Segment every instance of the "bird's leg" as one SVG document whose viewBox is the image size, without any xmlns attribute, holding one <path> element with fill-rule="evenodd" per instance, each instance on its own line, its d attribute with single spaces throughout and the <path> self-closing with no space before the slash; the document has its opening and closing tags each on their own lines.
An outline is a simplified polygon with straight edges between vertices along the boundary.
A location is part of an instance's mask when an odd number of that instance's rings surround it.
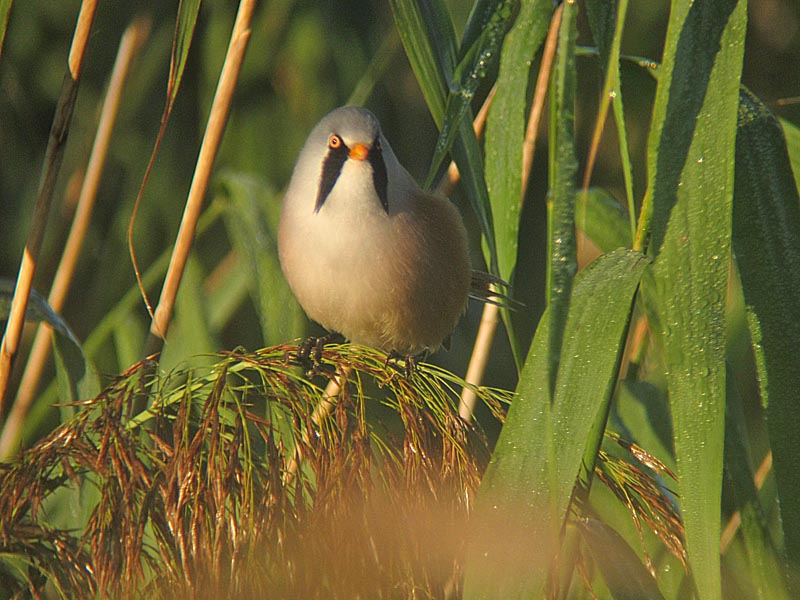
<svg viewBox="0 0 800 600">
<path fill-rule="evenodd" d="M 410 379 L 416 371 L 418 359 L 419 360 L 427 357 L 427 352 L 422 352 L 416 355 L 403 355 L 393 349 L 387 356 L 385 363 L 386 367 L 393 367 L 404 374 L 406 379 Z M 405 362 L 402 370 L 398 364 L 401 359 Z"/>
<path fill-rule="evenodd" d="M 416 372 L 416 368 L 417 364 L 416 357 L 413 355 L 409 355 L 405 357 L 405 375 L 406 379 L 411 379 L 412 375 Z"/>
<path fill-rule="evenodd" d="M 404 357 L 395 350 L 391 350 L 387 355 L 384 365 L 386 367 L 392 367 L 399 370 L 397 363 L 397 361 Z"/>
<path fill-rule="evenodd" d="M 314 351 L 314 362 L 318 364 L 322 362 L 323 356 L 323 351 L 325 344 L 343 340 L 342 336 L 337 333 L 329 333 L 328 335 L 318 338 L 317 339 L 313 349 Z"/>
<path fill-rule="evenodd" d="M 310 336 L 303 341 L 298 347 L 296 355 L 297 361 L 304 364 L 312 362 L 312 349 L 316 349 L 321 338 L 314 336 Z"/>
</svg>

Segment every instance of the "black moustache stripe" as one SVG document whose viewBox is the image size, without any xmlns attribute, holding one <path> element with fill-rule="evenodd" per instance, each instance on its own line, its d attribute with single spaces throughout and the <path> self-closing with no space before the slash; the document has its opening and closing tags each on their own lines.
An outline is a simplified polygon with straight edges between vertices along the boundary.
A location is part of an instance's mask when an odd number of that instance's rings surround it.
<svg viewBox="0 0 800 600">
<path fill-rule="evenodd" d="M 321 176 L 319 190 L 314 210 L 315 213 L 319 212 L 337 181 L 343 166 L 348 158 L 349 149 L 343 144 L 337 148 L 333 148 L 329 150 L 323 162 L 323 166 Z"/>
<path fill-rule="evenodd" d="M 388 178 L 379 138 L 376 139 L 370 152 L 368 159 L 373 171 L 373 181 L 376 192 L 383 208 L 388 215 L 389 210 L 388 201 Z"/>
</svg>

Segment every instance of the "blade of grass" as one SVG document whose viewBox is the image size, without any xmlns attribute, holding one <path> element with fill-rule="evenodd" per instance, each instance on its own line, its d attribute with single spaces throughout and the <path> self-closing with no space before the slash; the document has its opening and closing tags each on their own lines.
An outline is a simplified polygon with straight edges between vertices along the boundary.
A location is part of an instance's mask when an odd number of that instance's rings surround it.
<svg viewBox="0 0 800 600">
<path fill-rule="evenodd" d="M 660 387 L 650 382 L 627 379 L 622 381 L 615 399 L 615 429 L 629 439 L 658 457 L 672 469 L 676 468 L 673 457 L 673 437 L 667 397 Z"/>
<path fill-rule="evenodd" d="M 560 27 L 563 8 L 559 5 L 552 14 L 548 32 L 542 52 L 542 58 L 531 105 L 522 146 L 522 185 L 520 195 L 520 203 L 524 204 L 525 197 L 529 183 L 532 166 L 535 153 L 535 147 L 543 111 L 548 94 L 552 71 L 552 67 L 556 49 Z"/>
<path fill-rule="evenodd" d="M 130 317 L 131 313 L 135 311 L 137 300 L 141 299 L 139 284 L 128 289 L 115 305 L 105 314 L 103 318 L 93 329 L 85 341 L 84 346 L 88 355 L 92 357 L 102 351 L 103 345 L 113 333 L 116 327 L 124 320 Z M 141 280 L 146 289 L 156 285 L 167 269 L 174 248 L 170 247 L 165 249 L 143 274 Z M 198 236 L 206 232 L 219 221 L 223 213 L 223 207 L 218 204 L 212 204 L 201 216 L 197 230 Z M 128 365 L 119 365 L 120 369 L 125 369 Z"/>
<path fill-rule="evenodd" d="M 662 336 L 667 364 L 667 376 L 688 559 L 699 599 L 713 600 L 722 598 L 719 549 L 725 393 L 725 303 L 729 268 L 736 117 L 746 18 L 746 4 L 735 0 L 713 0 L 702 2 L 675 0 L 672 6 L 648 146 L 648 187 L 636 242 L 646 241 L 652 224 L 650 251 L 655 257 L 652 290 L 657 314 L 652 316 L 654 327 Z"/>
<path fill-rule="evenodd" d="M 594 9 L 588 9 L 589 21 L 600 49 L 601 58 L 607 61 L 605 67 L 606 76 L 601 95 L 598 115 L 584 175 L 583 188 L 588 189 L 609 107 L 612 106 L 616 125 L 630 224 L 631 244 L 635 238 L 636 229 L 635 202 L 633 187 L 633 175 L 625 123 L 620 76 L 620 50 L 625 20 L 627 13 L 628 0 L 620 0 L 618 4 L 614 29 L 610 44 L 604 32 L 610 31 L 607 22 L 611 14 L 604 3 L 589 3 Z"/>
<path fill-rule="evenodd" d="M 185 266 L 183 276 L 185 284 L 179 288 L 175 302 L 173 318 L 174 331 L 169 334 L 169 340 L 159 358 L 159 367 L 167 371 L 182 364 L 190 356 L 192 365 L 204 365 L 210 362 L 210 353 L 222 346 L 211 329 L 207 296 L 203 292 L 203 280 L 206 273 L 197 256 L 190 255 Z"/>
<path fill-rule="evenodd" d="M 83 60 L 98 0 L 83 0 L 81 7 L 68 59 L 68 69 L 63 81 L 50 133 L 30 229 L 20 266 L 9 317 L 0 348 L 0 414 L 5 413 L 5 401 L 12 360 L 18 350 L 28 301 L 45 231 L 53 195 L 61 165 L 72 116 L 75 105 Z"/>
<path fill-rule="evenodd" d="M 761 398 L 766 410 L 768 428 L 780 501 L 780 509 L 786 555 L 793 564 L 800 564 L 800 457 L 797 450 L 797 432 L 800 428 L 800 415 L 797 410 L 797 391 L 800 387 L 800 372 L 797 368 L 797 341 L 800 335 L 800 202 L 780 124 L 756 97 L 743 89 L 739 115 L 739 130 L 736 143 L 736 173 L 733 218 L 733 245 L 741 279 L 756 360 Z"/>
<path fill-rule="evenodd" d="M 730 547 L 742 523 L 742 518 L 741 511 L 735 511 L 731 516 L 723 530 L 720 541 L 720 553 L 725 554 Z M 757 491 L 760 492 L 764 486 L 766 479 L 772 472 L 772 454 L 770 450 L 761 462 L 758 468 L 753 475 L 753 483 Z"/>
<path fill-rule="evenodd" d="M 55 333 L 63 337 L 68 341 L 74 344 L 76 348 L 80 348 L 80 343 L 72 331 L 68 323 L 61 317 L 41 294 L 32 288 L 26 312 L 26 320 L 30 321 L 47 323 Z M 0 320 L 6 320 L 10 314 L 14 289 L 14 284 L 12 280 L 1 278 L 0 283 Z"/>
<path fill-rule="evenodd" d="M 167 101 L 165 113 L 171 113 L 183 75 L 191 46 L 201 3 L 201 0 L 180 0 L 177 11 L 177 20 L 170 65 L 170 73 L 168 78 Z"/>
<path fill-rule="evenodd" d="M 122 321 L 115 327 L 112 338 L 114 352 L 119 365 L 131 365 L 136 363 L 139 359 L 139 354 L 146 335 L 146 327 L 141 323 L 134 319 L 127 319 Z"/>
<path fill-rule="evenodd" d="M 250 293 L 251 275 L 243 266 L 239 254 L 232 249 L 215 265 L 213 269 L 205 278 L 203 282 L 203 292 L 208 296 L 209 324 L 212 330 L 221 331 L 238 316 L 237 308 L 241 306 Z"/>
<path fill-rule="evenodd" d="M 450 196 L 454 191 L 460 180 L 461 176 L 455 161 L 451 161 L 443 177 L 435 189 L 436 193 L 446 196 Z M 490 107 L 496 91 L 496 87 L 493 87 L 490 91 L 473 122 L 473 129 L 476 139 L 481 138 L 484 132 L 487 118 Z"/>
<path fill-rule="evenodd" d="M 0 57 L 2 57 L 3 44 L 6 32 L 13 0 L 0 0 Z"/>
<path fill-rule="evenodd" d="M 569 308 L 573 279 L 577 270 L 575 223 L 575 207 L 577 164 L 574 133 L 575 89 L 576 85 L 575 42 L 577 34 L 576 22 L 577 10 L 574 4 L 566 3 L 563 10 L 550 93 L 549 184 L 547 207 L 548 231 L 548 260 L 546 274 L 546 300 L 549 316 L 549 344 L 550 376 L 551 386 L 555 385 L 558 364 L 561 354 L 562 337 Z"/>
<path fill-rule="evenodd" d="M 466 52 L 473 46 L 476 41 L 483 33 L 486 23 L 491 19 L 491 15 L 495 12 L 498 1 L 502 2 L 504 0 L 476 0 L 472 6 L 461 39 L 458 56 L 459 62 L 463 59 Z M 517 13 L 519 1 L 515 0 L 511 9 Z"/>
<path fill-rule="evenodd" d="M 511 0 L 495 0 L 492 6 L 486 6 L 480 35 L 466 48 L 462 48 L 463 57 L 455 68 L 445 104 L 445 112 L 438 140 L 436 144 L 424 188 L 430 188 L 437 176 L 445 157 L 450 150 L 460 130 L 461 122 L 470 111 L 471 103 L 479 86 L 492 66 L 499 51 L 505 35 L 514 20 L 515 14 L 515 3 Z"/>
<path fill-rule="evenodd" d="M 436 124 L 441 126 L 445 110 L 447 84 L 452 74 L 455 63 L 456 49 L 455 35 L 451 23 L 449 27 L 445 27 L 434 36 L 430 30 L 421 4 L 415 0 L 390 0 L 394 21 L 415 76 Z M 436 22 L 448 22 L 450 17 L 441 17 L 448 11 L 442 2 L 438 0 L 429 4 L 428 11 L 440 15 Z"/>
<path fill-rule="evenodd" d="M 546 35 L 553 10 L 550 0 L 538 0 L 524 3 L 515 23 L 508 34 L 503 46 L 497 81 L 497 92 L 487 119 L 485 154 L 486 181 L 492 205 L 497 243 L 499 277 L 511 282 L 517 256 L 519 221 L 523 195 L 523 182 L 527 183 L 527 173 L 523 174 L 523 142 L 526 132 L 527 87 L 530 76 L 530 66 Z"/>
<path fill-rule="evenodd" d="M 630 242 L 631 247 L 635 240 L 637 227 L 635 197 L 633 185 L 633 168 L 631 162 L 631 157 L 629 148 L 621 88 L 620 86 L 608 93 L 614 95 L 612 102 L 612 108 L 615 120 L 617 135 L 619 142 L 624 184 L 626 195 Z"/>
<path fill-rule="evenodd" d="M 559 538 L 576 483 L 588 451 L 598 444 L 590 432 L 604 429 L 597 427 L 607 412 L 615 385 L 635 292 L 648 261 L 640 253 L 622 250 L 601 257 L 588 266 L 576 279 L 564 336 L 563 356 L 554 393 L 550 380 L 549 307 L 542 317 L 522 373 L 519 386 L 479 492 L 475 516 L 477 522 L 466 564 L 465 598 L 539 598 L 549 576 L 551 562 L 559 546 Z"/>
<path fill-rule="evenodd" d="M 458 167 L 465 190 L 480 224 L 485 244 L 485 258 L 491 272 L 498 275 L 497 251 L 493 221 L 493 215 L 485 178 L 483 163 L 483 156 L 479 144 L 470 124 L 465 121 L 460 126 L 461 130 L 458 138 L 455 142 L 452 151 L 452 155 Z M 517 351 L 516 344 L 512 342 L 512 350 Z M 519 367 L 518 356 L 514 356 L 517 361 Z"/>
</svg>

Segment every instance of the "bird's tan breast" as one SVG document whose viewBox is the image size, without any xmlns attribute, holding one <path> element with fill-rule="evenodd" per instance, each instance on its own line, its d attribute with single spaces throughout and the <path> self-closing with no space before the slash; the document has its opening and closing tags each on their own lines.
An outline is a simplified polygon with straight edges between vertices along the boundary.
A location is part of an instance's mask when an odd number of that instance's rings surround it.
<svg viewBox="0 0 800 600">
<path fill-rule="evenodd" d="M 291 236 L 284 230 L 281 241 L 281 260 L 290 285 L 311 319 L 353 341 L 388 351 L 393 350 L 406 354 L 415 354 L 427 348 L 436 349 L 455 327 L 466 305 L 471 275 L 465 230 L 457 209 L 445 198 L 416 192 L 396 213 L 337 211 L 323 208 L 319 215 L 310 215 L 294 224 L 282 223 L 282 229 L 291 229 Z"/>
</svg>

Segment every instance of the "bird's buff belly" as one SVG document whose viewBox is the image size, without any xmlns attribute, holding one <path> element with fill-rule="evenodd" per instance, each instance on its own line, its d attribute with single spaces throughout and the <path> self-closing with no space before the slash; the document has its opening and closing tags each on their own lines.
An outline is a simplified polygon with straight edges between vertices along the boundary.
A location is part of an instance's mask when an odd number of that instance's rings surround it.
<svg viewBox="0 0 800 600">
<path fill-rule="evenodd" d="M 426 349 L 434 349 L 445 335 L 452 329 L 460 313 L 449 315 L 439 306 L 422 307 L 414 297 L 414 290 L 405 285 L 410 280 L 408 275 L 392 269 L 391 263 L 375 264 L 366 267 L 362 260 L 349 264 L 321 265 L 316 277 L 290 283 L 295 294 L 310 318 L 329 330 L 342 334 L 349 341 L 387 351 L 395 350 L 404 354 L 415 354 Z M 426 294 L 427 299 L 446 299 L 447 290 L 442 290 L 438 293 Z M 406 307 L 415 306 L 413 314 Z M 442 319 L 432 319 L 436 314 Z M 386 281 L 395 282 L 390 286 Z M 427 318 L 419 313 L 427 313 Z"/>
</svg>

